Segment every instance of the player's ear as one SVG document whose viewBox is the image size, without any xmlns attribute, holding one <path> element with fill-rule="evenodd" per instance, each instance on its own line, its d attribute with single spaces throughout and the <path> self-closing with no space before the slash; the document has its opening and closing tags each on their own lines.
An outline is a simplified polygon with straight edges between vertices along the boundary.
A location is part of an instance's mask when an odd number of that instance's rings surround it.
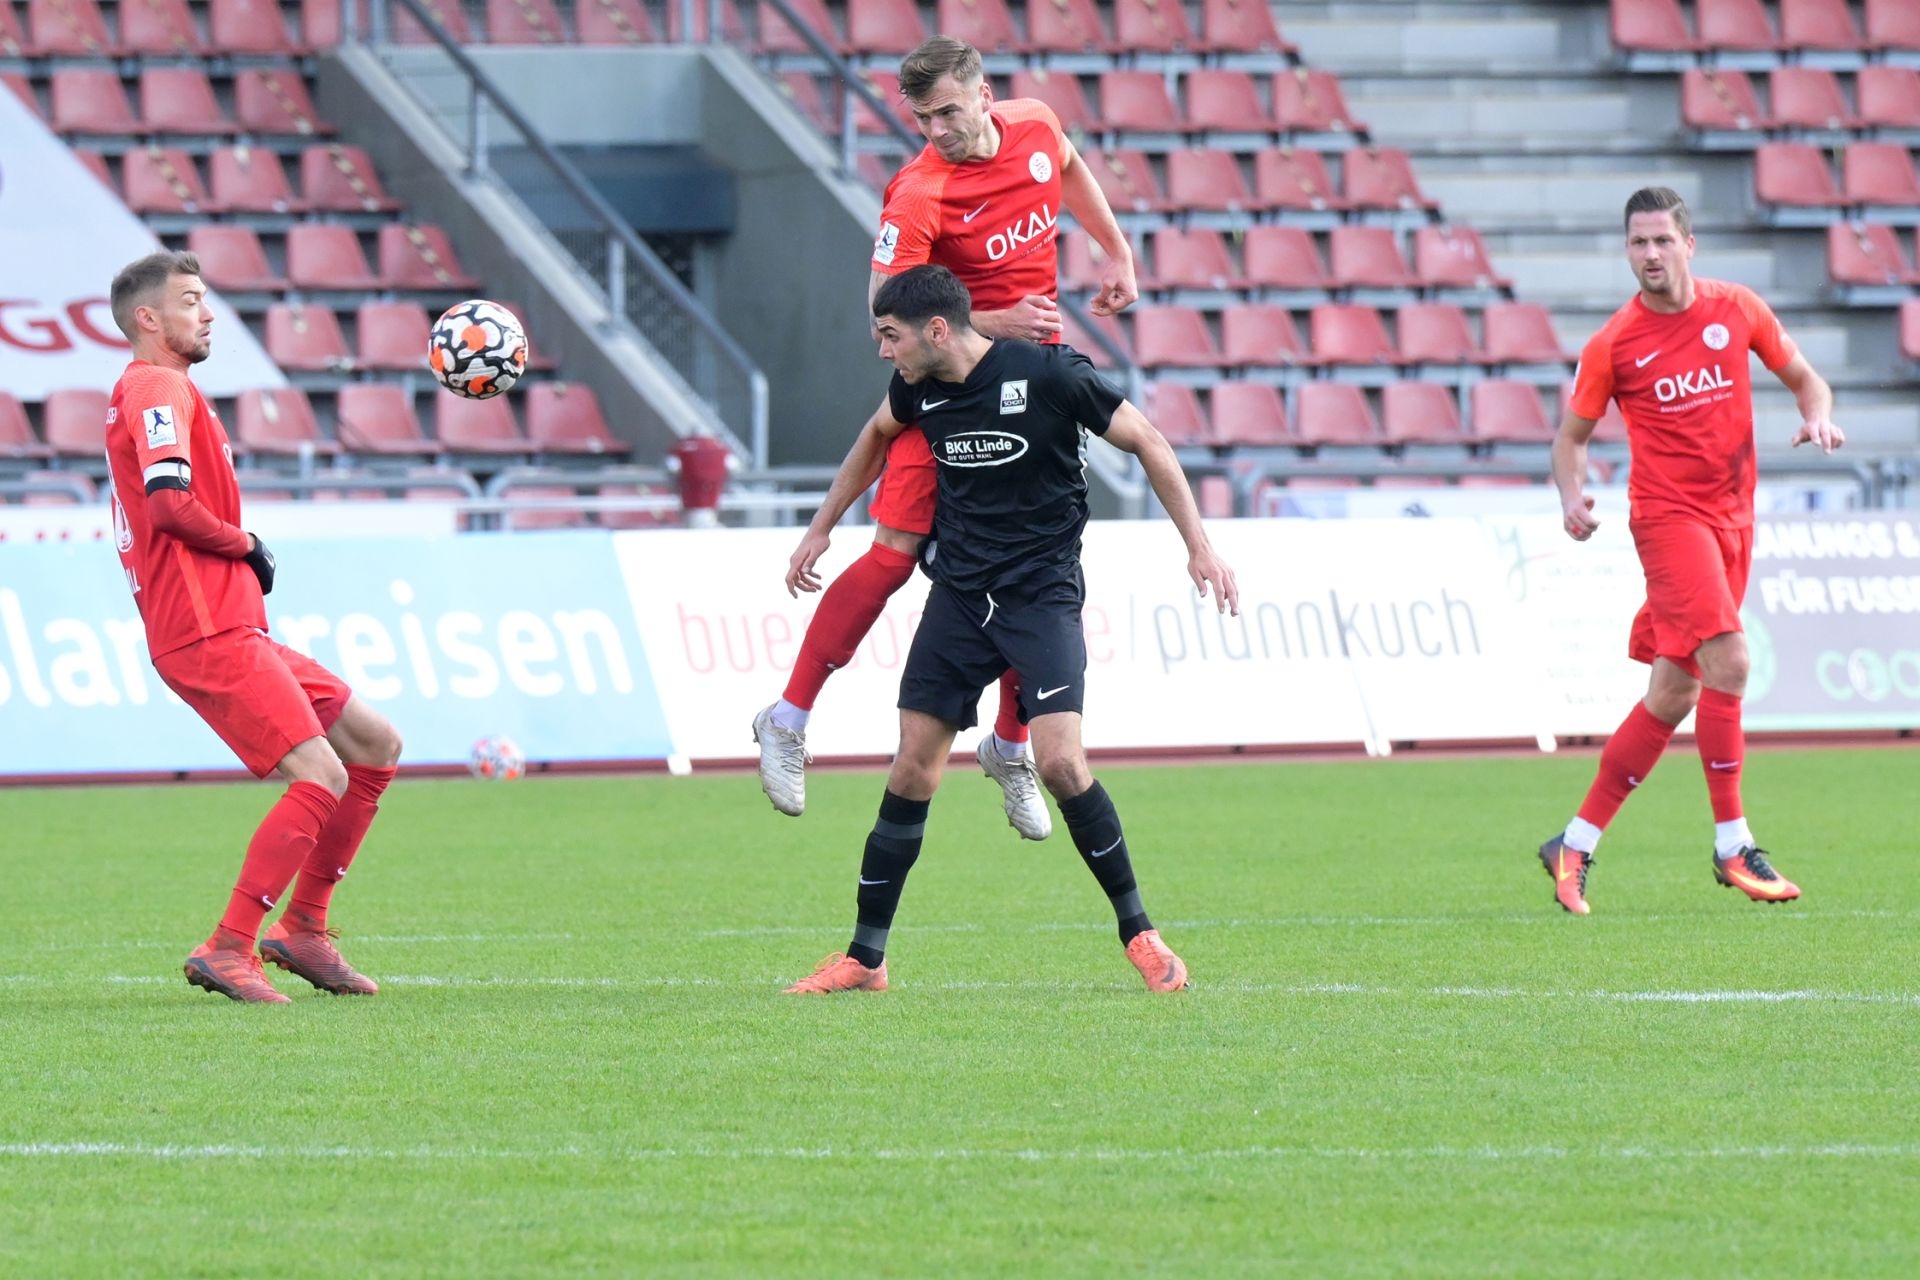
<svg viewBox="0 0 1920 1280">
<path fill-rule="evenodd" d="M 925 331 L 926 338 L 932 345 L 943 345 L 952 331 L 946 318 L 942 316 L 936 315 L 929 319 Z"/>
</svg>

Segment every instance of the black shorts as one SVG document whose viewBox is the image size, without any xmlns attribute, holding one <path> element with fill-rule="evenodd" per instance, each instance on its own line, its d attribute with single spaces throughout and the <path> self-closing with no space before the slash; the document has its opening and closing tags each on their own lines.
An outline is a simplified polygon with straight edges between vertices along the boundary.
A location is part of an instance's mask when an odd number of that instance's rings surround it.
<svg viewBox="0 0 1920 1280">
<path fill-rule="evenodd" d="M 1083 711 L 1084 679 L 1087 659 L 1082 618 L 1085 582 L 1076 566 L 1038 583 L 980 594 L 963 594 L 937 581 L 932 587 L 902 675 L 898 707 L 920 711 L 963 729 L 976 725 L 979 695 L 1011 667 L 1020 681 L 1020 717 L 1023 723 L 1046 713 Z"/>
</svg>

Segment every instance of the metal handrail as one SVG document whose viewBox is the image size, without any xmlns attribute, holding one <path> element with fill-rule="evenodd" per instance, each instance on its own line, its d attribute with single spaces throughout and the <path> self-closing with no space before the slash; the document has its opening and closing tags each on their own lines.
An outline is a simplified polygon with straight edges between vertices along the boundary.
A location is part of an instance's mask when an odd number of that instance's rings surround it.
<svg viewBox="0 0 1920 1280">
<path fill-rule="evenodd" d="M 597 220 L 610 240 L 605 291 L 611 309 L 627 321 L 625 273 L 629 261 L 739 370 L 749 389 L 748 446 L 755 466 L 767 465 L 769 388 L 764 373 L 573 164 L 551 146 L 466 52 L 455 42 L 419 0 L 371 0 L 369 42 L 383 37 L 389 32 L 387 6 L 397 3 L 408 11 L 466 78 L 470 89 L 466 171 L 471 177 L 487 172 L 487 110 L 497 110 L 561 184 Z M 343 35 L 350 41 L 358 35 L 356 5 L 343 6 Z M 689 387 L 699 399 L 699 391 L 689 379 Z"/>
</svg>

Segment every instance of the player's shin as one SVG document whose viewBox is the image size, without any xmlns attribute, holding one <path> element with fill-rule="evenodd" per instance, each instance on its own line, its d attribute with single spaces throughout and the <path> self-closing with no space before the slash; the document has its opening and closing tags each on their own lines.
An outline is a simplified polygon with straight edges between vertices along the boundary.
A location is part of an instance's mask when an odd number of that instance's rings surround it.
<svg viewBox="0 0 1920 1280">
<path fill-rule="evenodd" d="M 930 802 L 905 799 L 889 790 L 884 794 L 877 819 L 865 845 L 857 893 L 857 924 L 846 955 L 869 969 L 877 969 L 884 958 L 890 927 L 908 874 L 920 854 Z"/>
<path fill-rule="evenodd" d="M 1058 801 L 1058 807 L 1079 853 L 1113 906 L 1122 945 L 1132 942 L 1134 937 L 1153 928 L 1142 905 L 1118 813 L 1101 783 L 1096 781 L 1081 795 Z"/>
<path fill-rule="evenodd" d="M 1726 858 L 1755 843 L 1744 819 L 1741 786 L 1745 749 L 1741 696 L 1708 687 L 1701 694 L 1696 708 L 1695 733 L 1716 827 L 1716 856 Z"/>
<path fill-rule="evenodd" d="M 312 782 L 296 781 L 288 788 L 257 829 L 249 845 L 241 872 L 220 927 L 251 945 L 257 938 L 262 921 L 316 847 L 321 832 L 337 808 L 338 800 L 328 788 Z"/>
<path fill-rule="evenodd" d="M 312 930 L 325 929 L 333 890 L 347 872 L 377 812 L 379 799 L 397 772 L 396 768 L 347 764 L 348 788 L 319 836 L 298 877 L 287 917 L 290 927 Z"/>
<path fill-rule="evenodd" d="M 912 555 L 875 543 L 827 587 L 809 624 L 783 696 L 788 703 L 809 711 L 832 671 L 851 663 L 856 647 L 876 622 L 888 600 L 911 576 L 916 563 Z"/>
<path fill-rule="evenodd" d="M 1598 773 L 1578 812 L 1576 822 L 1568 827 L 1566 846 L 1591 854 L 1599 832 L 1609 824 L 1631 793 L 1648 777 L 1671 739 L 1675 727 L 1653 715 L 1644 702 L 1638 702 L 1608 741 L 1602 752 Z"/>
</svg>

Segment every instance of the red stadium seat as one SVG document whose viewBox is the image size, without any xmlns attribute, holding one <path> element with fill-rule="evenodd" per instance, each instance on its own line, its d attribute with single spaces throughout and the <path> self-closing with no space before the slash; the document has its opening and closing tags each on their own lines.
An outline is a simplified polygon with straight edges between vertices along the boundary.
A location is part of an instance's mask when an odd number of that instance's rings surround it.
<svg viewBox="0 0 1920 1280">
<path fill-rule="evenodd" d="M 133 111 L 117 71 L 93 68 L 61 68 L 53 71 L 51 77 L 51 123 L 54 131 L 65 134 L 113 135 L 135 134 L 145 131 Z"/>
<path fill-rule="evenodd" d="M 356 233 L 352 228 L 340 225 L 302 223 L 288 229 L 286 245 L 287 276 L 295 288 L 334 290 L 381 290 L 388 284 L 370 269 Z"/>
<path fill-rule="evenodd" d="M 1739 131 L 1765 129 L 1771 126 L 1771 118 L 1759 103 L 1748 75 L 1744 71 L 1713 68 L 1688 68 L 1682 77 L 1682 120 L 1692 129 Z"/>
<path fill-rule="evenodd" d="M 297 50 L 288 35 L 281 5 L 273 0 L 210 0 L 208 19 L 211 46 L 216 51 L 229 54 L 291 57 Z M 402 12 L 396 5 L 393 11 L 396 17 Z"/>
<path fill-rule="evenodd" d="M 200 57 L 210 51 L 201 39 L 184 0 L 124 0 L 119 6 L 120 37 L 123 47 L 130 53 L 154 56 L 183 57 Z M 4 27 L 6 19 L 0 17 L 0 28 Z"/>
<path fill-rule="evenodd" d="M 441 445 L 424 434 L 414 408 L 412 391 L 399 383 L 351 383 L 340 388 L 337 400 L 338 436 L 341 447 L 356 454 L 411 455 L 433 456 L 442 452 Z"/>
<path fill-rule="evenodd" d="M 354 364 L 335 313 L 327 306 L 311 306 L 298 302 L 284 302 L 271 305 L 266 314 L 266 344 L 269 355 L 286 370 L 336 372 L 350 369 Z"/>
<path fill-rule="evenodd" d="M 1133 343 L 1116 316 L 1087 316 L 1092 330 L 1082 325 L 1071 312 L 1062 312 L 1062 341 L 1087 357 L 1097 367 L 1103 367 L 1109 362 L 1104 349 L 1094 337 L 1094 330 L 1111 341 L 1130 361 L 1133 357 Z"/>
<path fill-rule="evenodd" d="M 1322 362 L 1345 365 L 1398 364 L 1399 359 L 1390 342 L 1380 313 L 1372 307 L 1353 304 L 1325 304 L 1311 308 L 1309 318 L 1310 340 L 1314 357 Z"/>
<path fill-rule="evenodd" d="M 97 0 L 29 0 L 28 15 L 32 52 L 40 56 L 101 58 L 118 55 L 123 49 L 109 37 Z"/>
<path fill-rule="evenodd" d="M 1138 151 L 1118 149 L 1085 153 L 1083 158 L 1114 212 L 1158 212 L 1167 205 L 1145 156 Z"/>
<path fill-rule="evenodd" d="M 20 401 L 10 393 L 0 391 L 0 458 L 13 459 L 43 459 L 53 456 L 52 448 L 34 436 L 24 407 Z"/>
<path fill-rule="evenodd" d="M 1143 412 L 1168 442 L 1178 447 L 1210 444 L 1210 424 L 1194 390 L 1182 384 L 1159 380 L 1146 388 Z"/>
<path fill-rule="evenodd" d="M 1061 247 L 1058 281 L 1060 289 L 1071 291 L 1091 291 L 1099 288 L 1101 275 L 1106 263 L 1106 254 L 1084 230 L 1062 231 L 1058 241 Z"/>
<path fill-rule="evenodd" d="M 1388 227 L 1353 225 L 1341 225 L 1329 232 L 1329 259 L 1332 277 L 1337 288 L 1377 288 L 1390 289 L 1411 288 L 1417 283 L 1402 254 L 1397 233 Z"/>
<path fill-rule="evenodd" d="M 1261 224 L 1248 229 L 1243 247 L 1248 285 L 1283 290 L 1332 290 L 1333 281 L 1312 235 L 1303 228 L 1273 224 Z"/>
<path fill-rule="evenodd" d="M 1865 41 L 1851 14 L 1846 0 L 1779 0 L 1781 36 L 1784 45 L 1794 49 L 1844 51 L 1865 50 Z"/>
<path fill-rule="evenodd" d="M 1920 68 L 1875 64 L 1861 68 L 1856 79 L 1859 124 L 1869 127 L 1902 130 L 1920 130 Z"/>
<path fill-rule="evenodd" d="M 237 427 L 234 443 L 246 452 L 274 455 L 298 455 L 308 453 L 330 455 L 338 452 L 338 445 L 320 437 L 312 407 L 305 392 L 295 388 L 241 391 L 236 405 Z"/>
<path fill-rule="evenodd" d="M 641 0 L 575 0 L 575 28 L 579 44 L 593 46 L 636 46 L 659 42 L 660 35 Z"/>
<path fill-rule="evenodd" d="M 1397 313 L 1398 353 L 1408 363 L 1457 364 L 1472 362 L 1479 357 L 1464 309 L 1449 303 L 1413 303 L 1401 307 Z"/>
<path fill-rule="evenodd" d="M 425 368 L 430 322 L 425 308 L 416 303 L 371 301 L 362 304 L 357 311 L 357 362 L 361 367 L 381 371 L 416 372 Z"/>
<path fill-rule="evenodd" d="M 242 145 L 217 150 L 209 157 L 210 189 L 216 202 L 235 213 L 283 214 L 305 210 L 306 204 L 293 193 L 278 155 L 269 149 Z"/>
<path fill-rule="evenodd" d="M 1297 393 L 1294 424 L 1295 434 L 1300 443 L 1314 445 L 1375 445 L 1383 443 L 1378 422 L 1361 388 L 1348 383 L 1315 381 L 1302 384 Z"/>
<path fill-rule="evenodd" d="M 12 93 L 35 117 L 45 121 L 46 117 L 33 87 L 24 74 L 14 71 L 0 71 L 0 87 Z"/>
<path fill-rule="evenodd" d="M 110 170 L 106 158 L 102 153 L 94 150 L 74 149 L 71 153 L 98 181 L 118 198 L 125 199 Z"/>
<path fill-rule="evenodd" d="M 1272 122 L 1262 105 L 1252 78 L 1247 72 L 1227 69 L 1195 69 L 1185 76 L 1188 125 L 1195 130 L 1241 133 L 1272 129 Z"/>
<path fill-rule="evenodd" d="M 902 55 L 910 52 L 925 40 L 929 34 L 923 25 L 914 0 L 846 0 L 847 44 L 854 53 Z"/>
<path fill-rule="evenodd" d="M 1892 227 L 1881 224 L 1857 222 L 1846 223 L 1836 222 L 1829 227 L 1827 258 L 1829 278 L 1837 284 L 1861 286 L 1899 286 L 1920 282 Z"/>
<path fill-rule="evenodd" d="M 1098 127 L 1098 119 L 1084 95 L 1077 76 L 1069 72 L 1050 72 L 1044 68 L 1015 70 L 1011 82 L 1011 96 L 1015 98 L 1029 98 L 1041 101 L 1053 109 L 1063 129 L 1070 133 L 1092 131 Z"/>
<path fill-rule="evenodd" d="M 320 117 L 298 72 L 286 69 L 247 68 L 237 71 L 234 78 L 235 117 L 242 131 L 253 134 L 330 135 L 335 128 Z"/>
<path fill-rule="evenodd" d="M 1204 474 L 1194 478 L 1191 483 L 1195 498 L 1196 508 L 1203 517 L 1210 520 L 1228 519 L 1236 514 L 1234 508 L 1235 501 L 1233 483 L 1228 477 L 1218 474 Z"/>
<path fill-rule="evenodd" d="M 391 288 L 471 291 L 480 283 L 462 269 L 444 230 L 434 225 L 389 224 L 380 228 L 378 242 L 380 272 Z"/>
<path fill-rule="evenodd" d="M 1168 226 L 1153 233 L 1153 287 L 1165 289 L 1220 290 L 1236 287 L 1242 282 L 1219 231 L 1203 228 L 1182 229 Z"/>
<path fill-rule="evenodd" d="M 1874 50 L 1895 50 L 1920 51 L 1920 9 L 1909 0 L 1865 0 L 1864 12 L 1866 41 Z"/>
<path fill-rule="evenodd" d="M 1036 53 L 1067 54 L 1106 52 L 1116 47 L 1102 23 L 1094 0 L 1029 0 L 1027 11 L 1029 42 Z"/>
<path fill-rule="evenodd" d="M 1857 122 L 1842 93 L 1837 79 L 1832 71 L 1822 68 L 1797 66 L 1776 68 L 1771 77 L 1771 92 L 1773 123 L 1780 127 L 1816 130 L 1840 130 L 1855 127 Z"/>
<path fill-rule="evenodd" d="M 1130 52 L 1163 54 L 1194 50 L 1199 47 L 1186 16 L 1181 0 L 1114 0 L 1113 8 L 1116 42 Z"/>
<path fill-rule="evenodd" d="M 1844 202 L 1821 148 L 1805 143 L 1768 143 L 1760 146 L 1755 152 L 1755 192 L 1760 203 L 1808 207 L 1836 206 Z"/>
<path fill-rule="evenodd" d="M 1256 203 L 1242 176 L 1237 159 L 1232 152 L 1214 149 L 1189 149 L 1169 153 L 1167 157 L 1167 200 L 1174 207 L 1190 211 L 1235 212 L 1254 209 Z"/>
<path fill-rule="evenodd" d="M 565 44 L 569 42 L 558 11 L 552 0 L 486 0 L 488 39 L 490 44 L 516 46 Z"/>
<path fill-rule="evenodd" d="M 485 455 L 522 454 L 528 452 L 528 443 L 516 423 L 507 395 L 484 400 L 467 399 L 442 390 L 436 394 L 436 436 L 447 452 Z"/>
<path fill-rule="evenodd" d="M 1345 152 L 1343 158 L 1343 191 L 1348 202 L 1355 208 L 1388 210 L 1401 209 L 1435 210 L 1439 206 L 1421 191 L 1407 152 L 1398 148 L 1356 147 Z"/>
<path fill-rule="evenodd" d="M 337 46 L 342 42 L 343 0 L 300 0 L 302 45 L 312 49 L 329 49 Z M 358 12 L 359 30 L 366 33 L 370 28 L 368 0 L 355 0 Z"/>
<path fill-rule="evenodd" d="M 1286 40 L 1275 25 L 1272 11 L 1266 0 L 1203 0 L 1201 48 L 1214 53 L 1296 53 L 1296 46 Z"/>
<path fill-rule="evenodd" d="M 1842 187 L 1847 202 L 1883 206 L 1920 206 L 1920 175 L 1916 174 L 1912 153 L 1904 143 L 1856 142 L 1846 147 L 1842 160 Z"/>
<path fill-rule="evenodd" d="M 1554 438 L 1555 430 L 1538 389 L 1531 384 L 1506 380 L 1490 379 L 1472 383 L 1469 392 L 1469 433 L 1475 440 L 1510 443 L 1548 443 Z"/>
<path fill-rule="evenodd" d="M 58 456 L 97 459 L 104 453 L 109 396 L 105 390 L 89 388 L 51 391 L 44 405 L 43 422 L 46 443 Z"/>
<path fill-rule="evenodd" d="M 1363 131 L 1366 126 L 1355 118 L 1347 104 L 1338 78 L 1330 72 L 1297 66 L 1273 76 L 1273 115 L 1281 130 L 1318 133 Z"/>
<path fill-rule="evenodd" d="M 623 456 L 632 453 L 632 446 L 611 433 L 594 390 L 582 384 L 542 380 L 530 386 L 525 393 L 528 437 L 533 446 L 541 452 L 608 456 Z"/>
<path fill-rule="evenodd" d="M 26 57 L 29 44 L 27 36 L 14 13 L 11 3 L 0 5 L 0 58 L 19 59 Z"/>
<path fill-rule="evenodd" d="M 1306 211 L 1341 210 L 1349 203 L 1334 190 L 1323 159 L 1317 152 L 1293 148 L 1261 150 L 1254 158 L 1255 189 L 1261 208 Z"/>
<path fill-rule="evenodd" d="M 1398 444 L 1415 443 L 1438 444 L 1465 443 L 1456 396 L 1452 388 L 1432 382 L 1404 381 L 1390 384 L 1383 389 L 1381 418 L 1385 436 L 1389 442 Z"/>
<path fill-rule="evenodd" d="M 900 91 L 897 76 L 891 71 L 869 70 L 863 74 L 868 87 L 881 102 L 891 108 L 895 118 L 910 132 L 917 133 L 918 127 L 910 105 L 904 99 Z M 855 128 L 860 134 L 880 136 L 889 134 L 888 126 L 875 112 L 862 101 L 854 99 Z M 836 81 L 828 96 L 836 99 L 842 97 L 844 92 Z"/>
<path fill-rule="evenodd" d="M 506 528 L 515 531 L 527 531 L 578 528 L 586 523 L 585 513 L 577 507 L 570 509 L 544 506 L 538 509 L 524 510 L 509 509 L 504 514 Z M 506 486 L 499 496 L 509 502 L 522 501 L 548 503 L 564 501 L 578 502 L 580 496 L 574 487 L 567 485 L 514 484 Z"/>
<path fill-rule="evenodd" d="M 216 289 L 227 293 L 281 291 L 287 287 L 288 281 L 272 270 L 256 231 L 246 226 L 201 224 L 188 232 L 186 249 L 200 258 L 202 278 Z"/>
<path fill-rule="evenodd" d="M 454 43 L 465 46 L 477 43 L 460 0 L 421 0 L 422 5 L 436 24 L 443 30 Z M 389 11 L 392 35 L 395 42 L 401 44 L 431 44 L 435 42 L 422 24 L 407 11 L 399 6 L 393 6 Z"/>
<path fill-rule="evenodd" d="M 1184 128 L 1179 108 L 1172 99 L 1164 74 L 1157 71 L 1114 70 L 1103 73 L 1099 79 L 1100 126 L 1103 130 L 1118 131 L 1170 132 Z"/>
<path fill-rule="evenodd" d="M 767 53 L 812 54 L 812 49 L 779 12 L 770 5 L 758 4 L 756 51 Z M 841 39 L 823 0 L 789 0 L 789 4 L 800 19 L 836 53 L 847 53 L 847 43 Z M 669 5 L 669 23 L 677 23 L 676 6 Z M 701 12 L 699 22 L 704 26 L 705 18 Z M 696 11 L 704 10 L 704 6 L 696 4 Z"/>
<path fill-rule="evenodd" d="M 366 152 L 359 147 L 341 144 L 317 144 L 304 148 L 301 157 L 301 181 L 304 198 L 310 209 L 326 212 L 386 212 L 401 209 L 401 203 L 387 194 Z"/>
<path fill-rule="evenodd" d="M 1677 0 L 1611 0 L 1611 32 L 1614 45 L 1622 50 L 1653 52 L 1692 52 L 1700 46 L 1692 36 Z"/>
<path fill-rule="evenodd" d="M 1783 47 L 1761 0 L 1696 0 L 1696 17 L 1700 43 L 1709 49 L 1770 52 Z"/>
<path fill-rule="evenodd" d="M 148 130 L 164 133 L 222 136 L 236 132 L 236 126 L 221 110 L 206 72 L 198 67 L 148 67 L 140 73 L 140 96 L 142 120 Z"/>
<path fill-rule="evenodd" d="M 1494 363 L 1565 363 L 1569 358 L 1559 343 L 1550 314 L 1545 307 L 1535 303 L 1508 302 L 1489 305 L 1482 313 L 1483 347 L 1487 359 Z"/>
<path fill-rule="evenodd" d="M 1242 304 L 1225 308 L 1221 313 L 1222 355 L 1225 364 L 1236 367 L 1290 367 L 1316 363 L 1301 338 L 1290 314 L 1285 308 L 1270 304 Z"/>
<path fill-rule="evenodd" d="M 1295 438 L 1280 390 L 1270 383 L 1247 381 L 1217 383 L 1210 392 L 1213 442 L 1217 444 L 1247 447 L 1288 447 L 1301 443 Z"/>
<path fill-rule="evenodd" d="M 208 194 L 191 157 L 181 150 L 150 145 L 128 151 L 123 159 L 123 186 L 127 207 L 140 214 L 208 214 L 221 211 L 220 207 Z"/>
<path fill-rule="evenodd" d="M 1182 306 L 1134 307 L 1134 349 L 1136 362 L 1145 367 L 1211 368 L 1223 364 L 1223 357 L 1199 311 Z"/>
<path fill-rule="evenodd" d="M 818 130 L 830 135 L 837 133 L 839 126 L 837 101 L 834 109 L 829 110 L 822 99 L 819 81 L 812 73 L 801 71 L 781 72 L 776 82 L 778 89 L 798 111 L 813 123 Z"/>
<path fill-rule="evenodd" d="M 1906 359 L 1920 361 L 1920 298 L 1906 300 L 1902 303 L 1899 314 L 1900 344 L 1901 353 Z"/>
<path fill-rule="evenodd" d="M 1484 241 L 1475 229 L 1459 225 L 1420 227 L 1414 235 L 1414 273 L 1421 285 L 1429 287 L 1450 287 L 1468 289 L 1508 288 L 1512 282 L 1499 274 L 1491 264 Z"/>
<path fill-rule="evenodd" d="M 679 523 L 674 514 L 640 510 L 616 511 L 603 510 L 597 514 L 600 527 L 612 529 L 631 529 L 671 527 Z M 657 486 L 601 485 L 597 492 L 602 498 L 628 498 L 664 495 L 670 491 Z"/>
<path fill-rule="evenodd" d="M 936 30 L 968 43 L 984 54 L 1028 52 L 1028 45 L 1018 34 L 1005 0 L 938 0 Z"/>
</svg>

